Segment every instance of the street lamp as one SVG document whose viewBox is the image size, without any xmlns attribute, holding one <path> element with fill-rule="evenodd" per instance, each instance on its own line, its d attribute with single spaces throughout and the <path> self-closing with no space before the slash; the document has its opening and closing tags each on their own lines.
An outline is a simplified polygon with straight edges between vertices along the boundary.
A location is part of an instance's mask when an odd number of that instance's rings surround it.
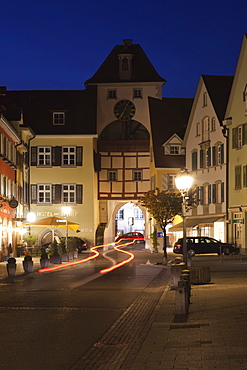
<svg viewBox="0 0 247 370">
<path fill-rule="evenodd" d="M 183 257 L 185 265 L 186 269 L 187 267 L 187 252 L 186 231 L 186 197 L 188 196 L 188 192 L 192 185 L 193 181 L 193 179 L 189 174 L 187 169 L 184 169 L 181 173 L 177 175 L 175 179 L 175 183 L 177 188 L 180 192 L 182 196 L 182 208 L 183 228 Z"/>
<path fill-rule="evenodd" d="M 71 207 L 67 206 L 63 206 L 62 208 L 62 212 L 65 214 L 66 220 L 66 237 L 65 241 L 66 251 L 68 250 L 67 246 L 68 248 L 68 217 L 71 212 Z"/>
</svg>

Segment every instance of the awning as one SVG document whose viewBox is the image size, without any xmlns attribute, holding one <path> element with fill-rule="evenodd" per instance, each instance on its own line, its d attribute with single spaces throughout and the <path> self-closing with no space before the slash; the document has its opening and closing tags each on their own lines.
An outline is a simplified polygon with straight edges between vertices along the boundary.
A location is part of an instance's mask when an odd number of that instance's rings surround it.
<svg viewBox="0 0 247 370">
<path fill-rule="evenodd" d="M 217 221 L 224 221 L 224 216 L 218 216 L 212 217 L 204 217 L 198 218 L 200 217 L 194 218 L 186 218 L 186 228 L 192 228 L 200 224 L 208 224 L 213 223 Z M 176 231 L 182 231 L 183 229 L 183 222 L 181 222 L 169 228 L 169 231 L 175 232 Z"/>
</svg>

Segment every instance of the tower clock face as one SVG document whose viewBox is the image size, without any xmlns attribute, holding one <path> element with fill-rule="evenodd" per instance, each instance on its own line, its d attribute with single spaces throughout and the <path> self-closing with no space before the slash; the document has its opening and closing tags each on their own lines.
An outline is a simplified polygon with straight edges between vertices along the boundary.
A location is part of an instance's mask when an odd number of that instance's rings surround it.
<svg viewBox="0 0 247 370">
<path fill-rule="evenodd" d="M 132 119 L 135 114 L 135 107 L 134 103 L 129 100 L 123 99 L 125 100 L 121 100 L 115 104 L 114 110 L 114 114 L 117 119 L 121 121 L 127 121 L 131 119 Z"/>
</svg>

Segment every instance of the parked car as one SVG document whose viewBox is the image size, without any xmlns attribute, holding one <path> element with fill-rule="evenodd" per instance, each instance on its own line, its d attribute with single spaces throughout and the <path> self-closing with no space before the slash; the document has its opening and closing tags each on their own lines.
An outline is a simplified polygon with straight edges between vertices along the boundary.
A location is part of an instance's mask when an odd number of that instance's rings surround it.
<svg viewBox="0 0 247 370">
<path fill-rule="evenodd" d="M 238 249 L 233 245 L 228 243 L 224 243 L 213 238 L 207 237 L 188 237 L 186 238 L 187 244 L 187 249 L 188 253 L 190 256 L 194 256 L 196 254 L 209 254 L 216 253 L 219 255 L 223 254 L 228 255 L 232 254 L 232 253 L 236 254 L 238 253 Z M 174 245 L 173 252 L 177 254 L 183 254 L 183 238 L 180 238 Z"/>
<path fill-rule="evenodd" d="M 127 233 L 123 235 L 116 238 L 115 241 L 116 242 L 120 241 L 122 239 L 124 240 L 128 239 L 132 240 L 136 239 L 136 243 L 141 243 L 145 244 L 145 239 L 143 234 L 139 232 L 131 232 Z"/>
</svg>

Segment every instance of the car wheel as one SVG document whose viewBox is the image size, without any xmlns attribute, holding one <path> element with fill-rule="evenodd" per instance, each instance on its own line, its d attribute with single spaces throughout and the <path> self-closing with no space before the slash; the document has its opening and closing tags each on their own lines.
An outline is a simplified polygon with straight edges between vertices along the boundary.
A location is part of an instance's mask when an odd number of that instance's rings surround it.
<svg viewBox="0 0 247 370">
<path fill-rule="evenodd" d="M 191 248 L 188 252 L 188 256 L 189 254 L 192 258 L 195 254 L 195 251 L 192 249 Z"/>
<path fill-rule="evenodd" d="M 229 248 L 228 247 L 224 248 L 223 253 L 223 254 L 227 255 L 231 255 L 229 254 L 231 253 Z"/>
</svg>

